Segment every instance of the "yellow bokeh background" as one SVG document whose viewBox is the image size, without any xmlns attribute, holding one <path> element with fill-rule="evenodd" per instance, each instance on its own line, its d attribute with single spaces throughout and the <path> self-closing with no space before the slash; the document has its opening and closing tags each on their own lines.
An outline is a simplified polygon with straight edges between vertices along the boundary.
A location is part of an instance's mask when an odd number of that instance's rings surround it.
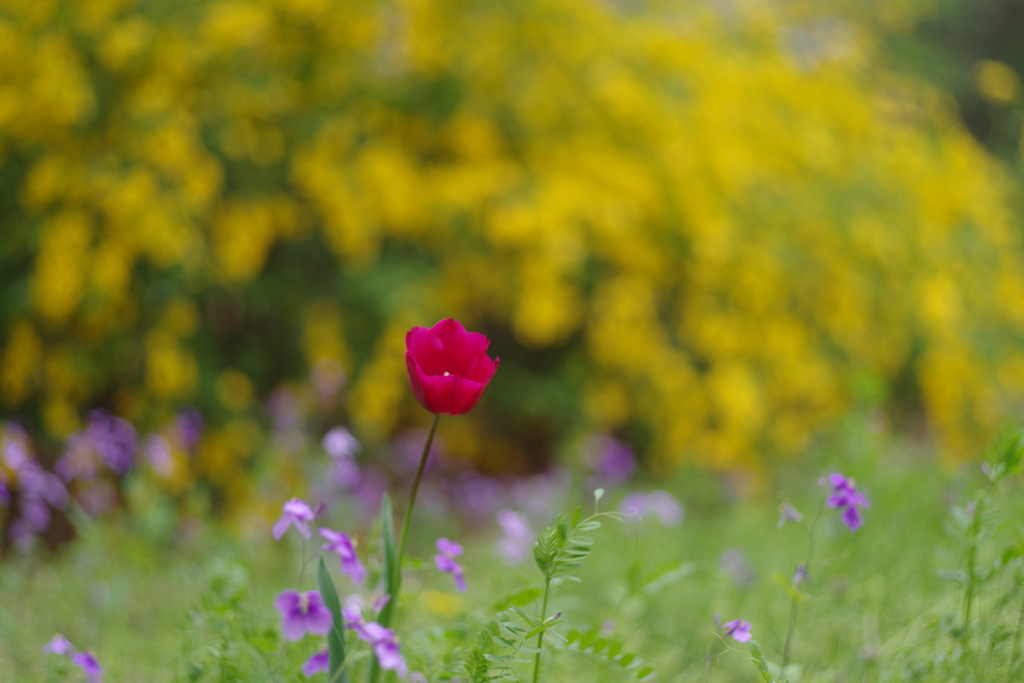
<svg viewBox="0 0 1024 683">
<path fill-rule="evenodd" d="M 873 15 L 827 13 L 813 3 L 624 3 L 587 0 L 230 0 L 157 4 L 119 0 L 10 0 L 0 11 L 0 160 L 5 300 L 0 308 L 0 399 L 7 414 L 31 413 L 57 439 L 78 428 L 83 411 L 101 403 L 137 422 L 158 421 L 183 403 L 216 404 L 224 412 L 201 449 L 198 469 L 212 481 L 245 488 L 231 473 L 253 450 L 260 393 L 290 372 L 248 369 L 207 331 L 233 319 L 228 300 L 273 301 L 282 254 L 293 254 L 299 304 L 278 319 L 306 369 L 335 362 L 350 380 L 343 415 L 369 444 L 390 438 L 415 415 L 404 372 L 404 332 L 450 315 L 505 342 L 503 374 L 551 352 L 566 360 L 540 379 L 566 387 L 550 442 L 588 431 L 642 433 L 644 457 L 657 469 L 688 461 L 715 468 L 756 468 L 777 455 L 792 455 L 858 400 L 856 388 L 865 377 L 886 387 L 885 407 L 908 406 L 919 412 L 948 454 L 967 455 L 1019 410 L 1024 382 L 1024 278 L 1016 186 L 1007 171 L 966 132 L 945 95 L 887 68 L 877 53 L 878 32 L 914 21 L 911 7 L 889 2 Z M 499 376 L 488 408 L 450 429 L 451 446 L 469 459 L 528 461 L 531 444 L 488 428 L 487 416 L 529 414 L 532 397 Z M 373 281 L 374 325 L 294 254 L 325 253 L 349 286 Z M 986 61 L 975 70 L 981 92 L 998 101 L 1015 98 L 1020 79 L 1004 65 Z"/>
</svg>

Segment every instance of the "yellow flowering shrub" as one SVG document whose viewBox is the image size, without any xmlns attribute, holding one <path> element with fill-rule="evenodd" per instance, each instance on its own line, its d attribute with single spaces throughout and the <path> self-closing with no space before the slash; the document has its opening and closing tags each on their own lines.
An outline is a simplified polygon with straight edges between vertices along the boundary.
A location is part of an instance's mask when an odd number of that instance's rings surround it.
<svg viewBox="0 0 1024 683">
<path fill-rule="evenodd" d="M 889 2 L 871 22 L 830 14 L 817 3 L 622 3 L 587 0 L 223 0 L 156 4 L 135 0 L 10 0 L 0 11 L 0 169 L 2 202 L 0 398 L 8 411 L 35 411 L 57 437 L 73 428 L 75 410 L 103 401 L 142 421 L 186 400 L 217 408 L 226 421 L 276 384 L 323 362 L 341 366 L 353 382 L 346 410 L 361 437 L 382 440 L 416 415 L 404 378 L 403 335 L 407 327 L 451 316 L 491 335 L 504 362 L 486 403 L 451 434 L 451 443 L 471 459 L 497 452 L 520 464 L 585 429 L 631 434 L 655 465 L 689 460 L 715 467 L 756 466 L 767 453 L 795 453 L 815 430 L 852 404 L 851 387 L 864 376 L 886 381 L 892 400 L 920 406 L 951 452 L 964 452 L 988 436 L 1019 403 L 1024 385 L 1024 266 L 1010 178 L 960 126 L 942 95 L 894 75 L 877 59 L 873 26 L 908 22 L 909 6 Z M 252 443 L 227 430 L 205 445 L 198 470 L 225 483 Z M 995 67 L 984 67 L 994 97 L 1015 86 Z"/>
</svg>

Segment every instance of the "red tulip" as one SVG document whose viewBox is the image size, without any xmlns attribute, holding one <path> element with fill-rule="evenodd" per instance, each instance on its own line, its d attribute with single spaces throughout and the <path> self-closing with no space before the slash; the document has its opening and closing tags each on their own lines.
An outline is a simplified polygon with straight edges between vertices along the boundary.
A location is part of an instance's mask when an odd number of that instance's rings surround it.
<svg viewBox="0 0 1024 683">
<path fill-rule="evenodd" d="M 460 323 L 453 319 L 444 319 L 431 328 L 415 327 L 407 333 L 406 342 L 407 347 L 406 360 L 411 389 L 420 404 L 434 414 L 460 415 L 467 412 L 475 406 L 497 369 L 500 359 L 496 358 L 492 361 L 486 352 L 490 342 L 485 335 L 466 331 Z"/>
</svg>

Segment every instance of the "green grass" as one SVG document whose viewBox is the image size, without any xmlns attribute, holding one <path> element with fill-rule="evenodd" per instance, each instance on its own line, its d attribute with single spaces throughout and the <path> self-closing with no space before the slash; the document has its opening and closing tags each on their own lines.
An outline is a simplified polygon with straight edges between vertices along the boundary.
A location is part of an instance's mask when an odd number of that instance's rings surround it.
<svg viewBox="0 0 1024 683">
<path fill-rule="evenodd" d="M 735 504 L 730 479 L 687 470 L 668 483 L 688 508 L 681 526 L 667 529 L 648 519 L 630 526 L 608 523 L 590 535 L 597 541 L 576 582 L 553 586 L 548 614 L 561 610 L 565 622 L 553 628 L 559 633 L 600 628 L 651 665 L 661 681 L 705 681 L 731 682 L 761 680 L 742 646 L 729 640 L 730 652 L 715 634 L 713 616 L 748 619 L 769 661 L 780 660 L 790 609 L 789 578 L 806 553 L 807 534 L 798 526 L 775 527 L 783 495 L 810 518 L 825 496 L 816 478 L 835 469 L 854 476 L 871 500 L 864 528 L 850 534 L 832 510 L 823 511 L 815 563 L 793 643 L 792 661 L 802 666 L 802 681 L 1019 681 L 1006 667 L 1020 605 L 1020 560 L 1012 551 L 999 563 L 1002 550 L 1020 545 L 1021 500 L 1018 471 L 997 487 L 990 507 L 997 516 L 985 523 L 977 567 L 1002 569 L 990 578 L 979 572 L 973 628 L 960 634 L 963 587 L 940 574 L 964 566 L 963 540 L 949 533 L 952 506 L 961 505 L 986 484 L 975 463 L 953 470 L 940 468 L 933 455 L 917 445 L 868 436 L 859 421 L 853 420 L 800 459 L 782 466 L 764 493 Z M 296 667 L 321 644 L 315 639 L 281 648 L 272 597 L 295 584 L 299 551 L 295 542 L 243 541 L 210 527 L 190 541 L 158 548 L 132 532 L 126 519 L 80 526 L 81 538 L 54 556 L 9 556 L 0 571 L 0 683 L 58 680 L 53 670 L 60 658 L 40 652 L 43 644 L 58 631 L 82 649 L 94 650 L 114 682 L 303 680 Z M 510 569 L 494 558 L 489 533 L 460 531 L 456 520 L 434 520 L 415 525 L 410 554 L 423 560 L 407 577 L 397 627 L 412 670 L 430 671 L 432 681 L 461 658 L 502 597 L 541 580 L 532 562 Z M 544 681 L 626 681 L 632 674 L 596 656 L 573 651 L 545 657 Z M 441 534 L 465 541 L 469 593 L 455 594 L 450 577 L 431 570 L 431 542 Z M 740 584 L 720 568 L 723 551 L 740 549 L 752 571 Z M 366 649 L 353 658 L 353 681 L 365 680 Z M 329 562 L 343 597 L 353 585 Z M 516 667 L 523 681 L 532 678 L 532 658 Z M 305 572 L 304 589 L 314 588 L 315 566 Z M 520 605 L 527 615 L 539 612 L 537 601 Z M 650 581 L 667 570 L 677 570 L 659 585 Z M 544 647 L 560 648 L 558 638 L 548 636 Z M 373 543 L 364 536 L 360 555 Z"/>
</svg>

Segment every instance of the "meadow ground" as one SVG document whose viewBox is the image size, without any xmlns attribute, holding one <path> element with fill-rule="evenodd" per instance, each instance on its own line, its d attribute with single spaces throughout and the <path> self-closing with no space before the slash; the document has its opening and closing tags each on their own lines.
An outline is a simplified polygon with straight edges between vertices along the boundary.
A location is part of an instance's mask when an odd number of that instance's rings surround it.
<svg viewBox="0 0 1024 683">
<path fill-rule="evenodd" d="M 1019 603 L 1019 559 L 1003 550 L 1019 543 L 1019 520 L 1024 511 L 1015 474 L 995 487 L 988 508 L 997 517 L 980 526 L 971 630 L 961 632 L 965 568 L 971 547 L 957 530 L 957 509 L 988 483 L 975 463 L 952 468 L 938 466 L 934 454 L 915 444 L 871 436 L 854 420 L 800 459 L 782 467 L 767 490 L 739 501 L 733 481 L 691 471 L 680 473 L 669 487 L 687 507 L 683 523 L 670 528 L 649 517 L 624 526 L 614 522 L 593 533 L 596 548 L 578 573 L 581 583 L 566 582 L 553 587 L 550 613 L 559 609 L 565 621 L 555 631 L 594 629 L 641 657 L 661 681 L 758 681 L 744 645 L 716 636 L 715 620 L 748 619 L 769 661 L 781 660 L 793 596 L 791 577 L 808 552 L 806 527 L 790 524 L 777 529 L 779 503 L 789 499 L 809 519 L 828 493 L 818 485 L 819 475 L 838 470 L 853 476 L 870 501 L 864 526 L 851 534 L 832 509 L 822 511 L 810 582 L 802 584 L 799 619 L 793 640 L 789 680 L 818 681 L 946 680 L 956 666 L 958 680 L 1017 680 L 1009 665 Z M 0 570 L 0 682 L 61 680 L 58 659 L 40 648 L 58 631 L 99 656 L 111 681 L 158 683 L 163 681 L 302 680 L 298 667 L 319 645 L 305 640 L 281 648 L 273 596 L 296 583 L 298 541 L 246 540 L 211 526 L 169 546 L 157 547 L 122 522 L 81 523 L 79 541 L 52 556 L 9 556 Z M 467 593 L 456 593 L 450 579 L 424 560 L 408 569 L 399 632 L 412 669 L 443 681 L 445 669 L 458 673 L 459 650 L 494 613 L 504 596 L 538 584 L 532 560 L 513 567 L 495 559 L 493 530 L 460 530 L 453 519 L 425 519 L 413 539 L 412 556 L 429 559 L 431 540 L 442 534 L 460 538 L 466 546 Z M 547 681 L 614 681 L 634 679 L 637 671 L 551 639 L 554 649 L 576 649 L 551 658 L 543 673 Z M 525 612 L 536 613 L 538 603 L 527 595 L 517 600 Z M 342 596 L 353 590 L 347 577 L 335 576 Z M 519 677 L 530 681 L 530 665 L 515 664 Z M 355 674 L 365 663 L 359 655 L 352 660 Z M 614 508 L 620 496 L 611 492 L 605 502 Z"/>
</svg>

